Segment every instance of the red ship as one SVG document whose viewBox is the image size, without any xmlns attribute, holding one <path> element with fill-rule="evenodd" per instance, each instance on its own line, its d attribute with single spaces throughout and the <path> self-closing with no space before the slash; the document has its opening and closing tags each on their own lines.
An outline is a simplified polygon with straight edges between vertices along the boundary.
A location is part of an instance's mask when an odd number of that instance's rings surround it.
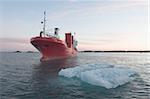
<svg viewBox="0 0 150 99">
<path fill-rule="evenodd" d="M 58 30 L 60 29 L 56 28 L 55 27 L 54 34 L 55 35 L 48 35 L 45 33 L 45 29 L 46 17 L 45 19 L 46 14 L 44 11 L 44 22 L 40 22 L 43 24 L 43 31 L 41 31 L 39 36 L 31 38 L 31 43 L 42 55 L 41 61 L 45 61 L 49 60 L 58 59 L 70 57 L 76 56 L 77 52 L 77 50 L 76 45 L 77 47 L 77 42 L 74 38 L 74 36 L 70 33 L 65 33 L 65 39 L 64 41 L 60 39 L 58 35 Z"/>
</svg>

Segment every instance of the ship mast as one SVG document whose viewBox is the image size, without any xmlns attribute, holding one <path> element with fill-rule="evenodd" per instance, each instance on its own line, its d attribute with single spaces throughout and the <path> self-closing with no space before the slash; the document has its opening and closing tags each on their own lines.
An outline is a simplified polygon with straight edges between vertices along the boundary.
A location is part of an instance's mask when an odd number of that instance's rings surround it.
<svg viewBox="0 0 150 99">
<path fill-rule="evenodd" d="M 46 33 L 45 33 L 46 21 L 46 11 L 44 11 L 44 18 L 43 31 L 43 32 L 44 37 Z"/>
</svg>

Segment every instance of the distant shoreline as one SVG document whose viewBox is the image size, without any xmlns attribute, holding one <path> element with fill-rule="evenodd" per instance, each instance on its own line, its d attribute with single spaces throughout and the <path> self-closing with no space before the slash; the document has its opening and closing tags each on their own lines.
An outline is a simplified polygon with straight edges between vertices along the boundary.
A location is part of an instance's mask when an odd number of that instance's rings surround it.
<svg viewBox="0 0 150 99">
<path fill-rule="evenodd" d="M 114 53 L 112 52 L 117 53 L 150 53 L 150 50 L 136 51 L 137 50 L 131 51 L 132 50 L 127 51 L 121 50 L 114 50 L 110 51 L 112 50 L 108 51 L 97 51 L 89 50 L 85 50 L 83 51 L 79 51 L 77 52 L 86 53 L 88 52 L 93 53 L 106 53 L 104 52 L 109 53 Z M 0 52 L 4 52 L 15 53 L 40 53 L 36 51 L 0 51 Z"/>
<path fill-rule="evenodd" d="M 80 52 L 84 52 L 82 53 L 86 52 L 84 53 L 89 52 L 95 52 L 93 53 L 102 52 L 106 52 L 110 53 L 110 52 L 123 53 L 133 53 L 131 52 L 136 53 L 149 53 L 150 51 L 150 50 L 138 51 L 134 50 L 136 51 L 130 51 L 118 50 L 106 51 L 94 51 L 90 50 L 86 50 L 84 51 L 78 51 Z"/>
<path fill-rule="evenodd" d="M 37 51 L 20 51 L 16 50 L 18 51 L 0 51 L 1 52 L 14 53 L 40 53 Z"/>
</svg>

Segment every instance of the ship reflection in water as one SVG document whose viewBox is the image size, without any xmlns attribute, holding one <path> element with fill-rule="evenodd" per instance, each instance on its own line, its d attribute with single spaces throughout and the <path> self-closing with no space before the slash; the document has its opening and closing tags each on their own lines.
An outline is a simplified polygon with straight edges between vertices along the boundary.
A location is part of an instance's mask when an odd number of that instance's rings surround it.
<svg viewBox="0 0 150 99">
<path fill-rule="evenodd" d="M 48 61 L 42 62 L 37 65 L 34 66 L 33 77 L 43 80 L 49 79 L 49 77 L 53 78 L 57 78 L 58 74 L 58 72 L 62 69 L 72 67 L 77 66 L 77 57 L 74 57 L 70 58 L 60 59 Z"/>
<path fill-rule="evenodd" d="M 42 62 L 39 64 L 39 67 L 46 69 L 52 69 L 48 72 L 54 73 L 56 73 L 59 72 L 63 67 L 63 69 L 66 68 L 72 67 L 76 66 L 77 62 L 77 57 L 73 57 L 71 58 L 67 58 L 54 60 Z"/>
<path fill-rule="evenodd" d="M 32 78 L 32 84 L 31 89 L 33 89 L 34 93 L 34 94 L 39 95 L 40 95 L 45 98 L 48 98 L 45 95 L 47 94 L 48 97 L 52 97 L 54 98 L 61 93 L 65 91 L 65 90 L 61 84 L 60 82 L 61 82 L 59 77 L 58 74 L 59 71 L 64 68 L 68 68 L 71 67 L 76 66 L 77 62 L 77 57 L 72 57 L 74 58 L 66 59 L 62 59 L 50 61 L 45 62 L 41 62 L 39 65 L 35 65 L 33 70 L 33 74 L 31 80 Z M 39 97 L 41 96 L 36 96 Z"/>
</svg>

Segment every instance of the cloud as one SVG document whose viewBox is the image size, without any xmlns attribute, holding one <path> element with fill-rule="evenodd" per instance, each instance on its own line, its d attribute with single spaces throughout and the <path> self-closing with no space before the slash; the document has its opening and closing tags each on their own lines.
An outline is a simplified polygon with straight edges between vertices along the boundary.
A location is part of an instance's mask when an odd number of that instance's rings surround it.
<svg viewBox="0 0 150 99">
<path fill-rule="evenodd" d="M 100 14 L 106 12 L 118 12 L 126 10 L 130 10 L 132 8 L 147 7 L 147 0 L 119 0 L 121 1 L 115 0 L 111 0 L 103 1 L 105 0 L 102 0 L 98 1 L 88 2 L 90 1 L 86 2 L 80 2 L 80 1 L 72 3 L 69 5 L 66 6 L 68 7 L 63 8 L 60 10 L 50 14 L 49 17 L 49 19 L 59 19 L 71 16 L 84 16 Z M 71 1 L 75 1 L 73 0 L 68 0 Z M 76 1 L 78 0 L 74 0 Z"/>
<path fill-rule="evenodd" d="M 29 43 L 29 39 L 23 38 L 0 38 L 0 42 L 3 43 L 14 43 L 25 44 Z"/>
<path fill-rule="evenodd" d="M 30 44 L 29 39 L 25 38 L 0 38 L 0 51 L 14 51 L 18 50 L 23 51 L 27 51 L 31 50 L 32 51 L 36 51 L 36 49 Z"/>
<path fill-rule="evenodd" d="M 117 40 L 102 39 L 85 39 L 87 40 L 83 39 L 78 41 L 80 42 L 78 43 L 81 43 L 83 45 L 91 45 L 104 44 L 108 44 L 109 43 L 119 41 Z"/>
</svg>

